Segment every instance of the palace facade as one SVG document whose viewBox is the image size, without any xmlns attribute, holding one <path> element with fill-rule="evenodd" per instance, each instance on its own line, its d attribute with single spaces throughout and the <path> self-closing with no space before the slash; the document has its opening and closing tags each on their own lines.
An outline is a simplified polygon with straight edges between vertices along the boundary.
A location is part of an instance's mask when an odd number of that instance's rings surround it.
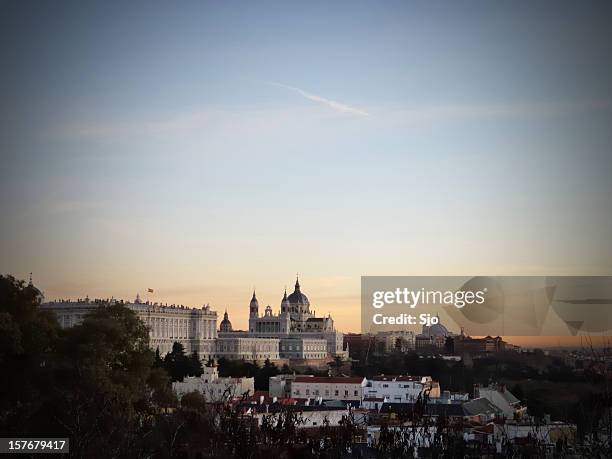
<svg viewBox="0 0 612 459">
<path fill-rule="evenodd" d="M 162 355 L 171 351 L 174 342 L 180 342 L 188 353 L 196 351 L 204 361 L 209 358 L 222 358 L 247 360 L 310 359 L 325 359 L 337 356 L 343 357 L 347 354 L 343 349 L 343 334 L 335 330 L 332 316 L 318 318 L 310 309 L 309 299 L 300 291 L 299 281 L 296 281 L 294 292 L 290 295 L 284 294 L 278 314 L 273 314 L 271 306 L 267 306 L 263 315 L 259 315 L 259 305 L 254 291 L 249 307 L 249 331 L 234 331 L 226 311 L 217 332 L 217 313 L 206 304 L 200 308 L 191 308 L 180 305 L 164 305 L 141 300 L 138 294 L 133 303 L 115 300 L 91 300 L 87 298 L 74 301 L 68 300 L 53 301 L 42 304 L 41 308 L 53 311 L 56 315 L 61 327 L 65 328 L 80 324 L 87 314 L 96 308 L 111 303 L 119 303 L 132 310 L 149 329 L 151 347 L 159 350 Z"/>
<path fill-rule="evenodd" d="M 68 328 L 81 323 L 87 314 L 100 306 L 111 303 L 119 303 L 132 310 L 149 329 L 150 341 L 151 348 L 155 349 L 159 348 L 160 354 L 164 355 L 172 350 L 172 346 L 175 341 L 180 342 L 184 346 L 186 353 L 197 351 L 200 356 L 215 356 L 215 341 L 217 337 L 217 313 L 207 305 L 200 308 L 191 308 L 180 305 L 162 305 L 157 303 L 143 302 L 138 294 L 134 302 L 127 302 L 116 300 L 92 300 L 88 298 L 75 300 L 62 300 L 43 303 L 40 308 L 54 311 L 61 328 Z"/>
</svg>

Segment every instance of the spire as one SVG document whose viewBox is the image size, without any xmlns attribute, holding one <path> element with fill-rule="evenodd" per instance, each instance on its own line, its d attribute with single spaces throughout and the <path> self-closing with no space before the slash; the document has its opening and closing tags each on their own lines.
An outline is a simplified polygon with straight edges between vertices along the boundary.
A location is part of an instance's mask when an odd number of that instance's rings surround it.
<svg viewBox="0 0 612 459">
<path fill-rule="evenodd" d="M 287 299 L 287 290 L 285 285 L 285 287 L 283 299 L 283 301 L 286 301 Z"/>
<path fill-rule="evenodd" d="M 256 297 L 256 293 L 254 288 L 253 293 L 253 295 L 249 305 L 250 317 L 258 317 L 258 307 L 259 307 L 257 298 Z"/>
<path fill-rule="evenodd" d="M 28 284 L 30 287 L 33 286 L 32 273 L 33 272 L 30 272 L 29 277 L 29 284 Z"/>
<path fill-rule="evenodd" d="M 299 274 L 297 273 L 296 272 L 296 277 L 295 290 L 298 291 L 300 290 L 299 278 Z"/>
</svg>

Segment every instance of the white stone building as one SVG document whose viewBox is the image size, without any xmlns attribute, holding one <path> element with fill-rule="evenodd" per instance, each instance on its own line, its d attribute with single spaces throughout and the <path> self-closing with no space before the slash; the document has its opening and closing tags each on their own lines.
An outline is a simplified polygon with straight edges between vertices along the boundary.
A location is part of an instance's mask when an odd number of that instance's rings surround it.
<svg viewBox="0 0 612 459">
<path fill-rule="evenodd" d="M 366 379 L 361 377 L 327 377 L 297 376 L 291 385 L 291 398 L 308 398 L 315 399 L 319 398 L 324 400 L 361 401 L 363 396 L 363 390 L 366 384 Z"/>
<path fill-rule="evenodd" d="M 294 374 L 282 374 L 278 375 L 269 377 L 269 396 L 279 398 L 291 398 L 291 389 L 293 381 L 299 376 Z M 301 376 L 314 377 L 307 375 L 299 375 Z"/>
<path fill-rule="evenodd" d="M 285 294 L 281 303 L 281 312 L 277 315 L 272 314 L 272 308 L 268 306 L 263 316 L 259 316 L 259 305 L 254 292 L 249 307 L 249 331 L 234 331 L 226 311 L 217 332 L 217 313 L 206 306 L 194 308 L 141 301 L 139 296 L 132 302 L 112 300 L 99 300 L 55 301 L 44 303 L 41 307 L 55 312 L 62 327 L 70 327 L 80 323 L 89 312 L 102 305 L 114 302 L 129 308 L 149 327 L 151 349 L 159 349 L 161 356 L 171 351 L 174 342 L 182 343 L 187 353 L 197 351 L 202 360 L 223 358 L 256 361 L 287 359 L 327 359 L 332 356 L 346 356 L 343 346 L 343 334 L 335 330 L 333 320 L 330 316 L 319 318 L 310 310 L 309 300 L 300 290 L 300 282 L 296 281 L 294 292 L 290 295 Z"/>
<path fill-rule="evenodd" d="M 246 411 L 248 415 L 252 412 L 257 421 L 260 426 L 265 418 L 269 418 L 270 421 L 274 422 L 278 421 L 280 414 L 283 410 L 290 410 L 298 415 L 299 422 L 296 426 L 297 429 L 319 428 L 325 425 L 332 427 L 339 426 L 350 414 L 348 408 L 344 407 L 327 407 L 319 405 L 299 406 L 285 406 L 274 405 L 267 407 L 253 407 Z"/>
<path fill-rule="evenodd" d="M 55 313 L 62 328 L 67 328 L 81 323 L 86 315 L 102 305 L 115 302 L 119 303 L 135 312 L 138 317 L 149 327 L 150 343 L 152 349 L 159 348 L 161 354 L 163 355 L 171 351 L 174 342 L 180 342 L 184 347 L 187 353 L 197 351 L 202 359 L 215 356 L 215 340 L 217 336 L 217 313 L 211 310 L 207 305 L 200 308 L 192 308 L 174 305 L 169 306 L 156 303 L 143 302 L 138 295 L 133 303 L 113 300 L 107 301 L 85 299 L 73 301 L 54 301 L 42 304 L 41 309 L 51 310 Z"/>
<path fill-rule="evenodd" d="M 377 342 L 383 342 L 384 344 L 385 352 L 391 352 L 398 350 L 401 352 L 407 352 L 415 349 L 415 335 L 413 331 L 407 330 L 399 330 L 395 331 L 381 331 L 376 334 L 376 338 Z"/>
<path fill-rule="evenodd" d="M 214 366 L 211 367 L 205 366 L 203 374 L 199 377 L 185 377 L 182 382 L 173 382 L 172 387 L 179 399 L 187 393 L 194 392 L 198 392 L 202 394 L 208 402 L 213 402 L 225 401 L 245 395 L 250 396 L 254 395 L 254 378 L 247 378 L 243 377 L 239 378 L 223 377 L 219 377 L 217 368 Z"/>
<path fill-rule="evenodd" d="M 232 360 L 266 361 L 266 359 L 275 360 L 279 360 L 279 338 L 274 338 L 256 337 L 243 333 L 231 333 L 220 333 L 216 340 L 215 353 L 215 358 L 224 358 Z"/>
<path fill-rule="evenodd" d="M 273 337 L 281 339 L 281 358 L 284 354 L 288 358 L 326 358 L 332 356 L 339 356 L 344 357 L 348 354 L 343 350 L 343 334 L 335 329 L 333 320 L 330 315 L 323 317 L 317 317 L 310 307 L 310 303 L 306 295 L 301 292 L 299 280 L 296 280 L 294 292 L 289 295 L 285 292 L 281 301 L 279 314 L 274 314 L 270 306 L 266 307 L 263 315 L 259 315 L 259 303 L 254 291 L 249 306 L 249 328 L 248 332 L 250 336 Z M 308 342 L 302 341 L 297 349 L 293 341 L 288 341 L 283 345 L 282 340 L 286 338 L 308 340 Z M 319 345 L 325 342 L 326 348 L 324 353 L 320 352 Z"/>
<path fill-rule="evenodd" d="M 517 419 L 522 417 L 527 414 L 527 406 L 522 405 L 521 401 L 517 398 L 502 384 L 493 384 L 487 387 L 483 387 L 476 385 L 474 389 L 474 398 L 484 397 L 494 405 L 499 408 L 506 419 Z"/>
<path fill-rule="evenodd" d="M 438 383 L 434 381 L 428 376 L 404 376 L 380 375 L 367 380 L 366 386 L 363 388 L 364 397 L 378 400 L 382 399 L 386 402 L 391 403 L 408 403 L 416 401 L 420 394 L 424 394 L 424 390 L 429 390 L 430 399 L 440 397 L 440 388 Z"/>
<path fill-rule="evenodd" d="M 279 352 L 281 358 L 298 359 L 324 359 L 328 357 L 327 349 L 328 349 L 327 341 L 321 338 L 317 338 L 306 336 L 299 336 L 291 335 L 291 336 L 280 338 L 279 343 L 280 347 Z"/>
</svg>

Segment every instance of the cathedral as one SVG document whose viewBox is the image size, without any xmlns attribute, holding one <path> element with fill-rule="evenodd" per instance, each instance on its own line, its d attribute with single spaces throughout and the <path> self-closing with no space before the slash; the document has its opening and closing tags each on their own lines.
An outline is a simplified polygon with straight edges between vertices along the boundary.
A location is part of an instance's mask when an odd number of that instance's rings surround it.
<svg viewBox="0 0 612 459">
<path fill-rule="evenodd" d="M 249 304 L 249 326 L 248 331 L 232 331 L 231 323 L 226 312 L 220 325 L 219 338 L 244 337 L 242 338 L 279 339 L 279 356 L 290 358 L 325 358 L 331 356 L 344 356 L 343 343 L 343 334 L 334 329 L 334 322 L 330 315 L 323 317 L 317 317 L 311 306 L 308 298 L 301 290 L 299 279 L 296 279 L 294 290 L 291 294 L 287 295 L 286 289 L 281 300 L 278 313 L 274 313 L 271 306 L 266 306 L 264 313 L 260 314 L 259 302 L 254 291 Z"/>
<path fill-rule="evenodd" d="M 120 303 L 134 312 L 149 329 L 150 345 L 164 355 L 171 350 L 174 342 L 180 342 L 188 353 L 197 351 L 202 359 L 221 358 L 265 361 L 263 360 L 294 359 L 307 360 L 326 359 L 337 356 L 345 357 L 346 353 L 343 349 L 343 334 L 335 330 L 331 316 L 318 318 L 310 308 L 310 303 L 306 295 L 300 291 L 300 281 L 296 280 L 294 293 L 284 293 L 278 314 L 274 314 L 270 306 L 266 307 L 263 316 L 259 312 L 259 304 L 254 291 L 249 306 L 249 327 L 248 331 L 234 330 L 226 310 L 217 332 L 217 313 L 207 305 L 199 308 L 143 302 L 138 295 L 133 302 L 114 300 L 91 300 L 87 298 L 74 301 L 66 300 L 54 301 L 42 304 L 41 308 L 55 312 L 61 327 L 66 328 L 80 324 L 90 312 L 105 304 Z"/>
<path fill-rule="evenodd" d="M 278 314 L 273 314 L 271 306 L 267 306 L 263 315 L 259 315 L 259 304 L 254 291 L 249 306 L 249 332 L 253 334 L 265 334 L 274 333 L 287 334 L 291 333 L 330 332 L 334 331 L 334 325 L 333 320 L 330 316 L 318 318 L 310 309 L 310 303 L 307 297 L 300 289 L 299 279 L 296 279 L 294 292 L 287 296 L 286 289 L 280 304 L 280 310 Z"/>
</svg>

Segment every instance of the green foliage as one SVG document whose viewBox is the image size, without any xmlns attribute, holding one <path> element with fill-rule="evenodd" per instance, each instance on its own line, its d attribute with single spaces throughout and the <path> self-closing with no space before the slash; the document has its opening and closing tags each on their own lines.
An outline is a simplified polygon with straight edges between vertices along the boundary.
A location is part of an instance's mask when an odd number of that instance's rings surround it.
<svg viewBox="0 0 612 459">
<path fill-rule="evenodd" d="M 158 409 L 162 409 L 173 408 L 177 406 L 178 402 L 176 395 L 172 389 L 170 377 L 164 368 L 158 367 L 153 367 L 150 371 L 147 381 L 147 384 L 151 391 L 151 402 L 153 406 Z"/>
<path fill-rule="evenodd" d="M 201 360 L 197 352 L 198 351 L 193 351 L 189 358 L 190 362 L 190 375 L 198 377 L 202 375 L 203 373 L 203 368 Z"/>
<path fill-rule="evenodd" d="M 153 393 L 148 385 L 154 355 L 149 349 L 148 330 L 132 311 L 120 305 L 101 306 L 85 318 L 82 324 L 62 331 L 53 314 L 39 309 L 42 296 L 36 288 L 8 276 L 0 276 L 0 329 L 2 333 L 2 350 L 0 361 L 0 429 L 6 435 L 71 437 L 71 454 L 76 457 L 129 457 L 137 454 L 133 448 L 146 448 L 135 440 L 147 422 L 154 407 Z"/>
<path fill-rule="evenodd" d="M 265 391 L 269 390 L 269 379 L 271 376 L 275 376 L 281 373 L 276 365 L 272 363 L 267 359 L 264 363 L 263 367 L 260 367 L 257 362 L 251 362 L 239 360 L 228 360 L 222 357 L 218 362 L 219 375 L 223 377 L 253 377 L 254 379 L 255 390 L 260 390 Z M 286 372 L 290 374 L 290 370 Z"/>
<path fill-rule="evenodd" d="M 172 351 L 165 356 L 161 365 L 167 372 L 170 376 L 172 381 L 182 381 L 187 376 L 201 376 L 203 373 L 203 368 L 198 354 L 195 350 L 190 356 L 185 355 L 184 346 L 180 343 L 176 341 L 173 345 Z"/>
<path fill-rule="evenodd" d="M 54 352 L 60 330 L 54 315 L 39 310 L 42 296 L 36 288 L 10 276 L 0 276 L 0 376 L 0 431 L 7 434 L 23 434 L 36 420 L 36 416 L 44 402 L 50 379 L 49 366 L 55 358 Z"/>
</svg>

